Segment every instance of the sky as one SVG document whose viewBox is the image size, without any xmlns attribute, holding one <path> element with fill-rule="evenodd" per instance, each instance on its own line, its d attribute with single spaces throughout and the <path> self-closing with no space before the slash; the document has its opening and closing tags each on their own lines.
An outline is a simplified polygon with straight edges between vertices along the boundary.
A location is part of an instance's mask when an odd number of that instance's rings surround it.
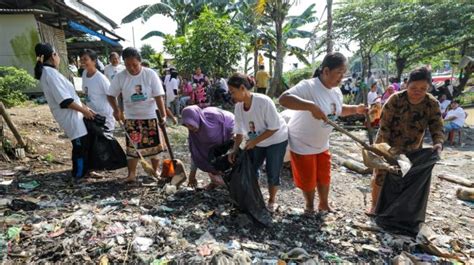
<svg viewBox="0 0 474 265">
<path fill-rule="evenodd" d="M 125 47 L 134 46 L 139 49 L 144 44 L 149 44 L 159 52 L 163 51 L 163 39 L 159 37 L 153 37 L 143 41 L 139 40 L 148 32 L 154 30 L 159 30 L 167 34 L 174 34 L 176 30 L 176 23 L 170 18 L 165 16 L 159 15 L 154 16 L 146 22 L 142 23 L 140 18 L 131 23 L 125 24 L 121 24 L 121 20 L 133 10 L 137 7 L 142 5 L 155 3 L 160 0 L 135 0 L 131 1 L 125 0 L 85 0 L 85 2 L 98 10 L 118 24 L 120 28 L 116 29 L 115 32 L 126 40 L 120 43 Z M 315 3 L 316 17 L 321 18 L 322 13 L 325 8 L 326 0 L 317 0 L 313 1 L 298 1 L 298 4 L 293 5 L 289 11 L 289 15 L 300 15 L 310 4 Z M 298 68 L 303 66 L 303 63 L 299 63 L 297 59 L 293 57 L 287 57 L 284 61 L 284 71 L 294 68 L 294 63 L 298 63 Z M 304 48 L 308 41 L 307 39 L 292 39 L 290 44 Z M 299 29 L 311 31 L 317 23 L 313 23 Z M 347 56 L 352 54 L 348 51 L 340 51 Z M 326 12 L 323 17 L 325 21 Z M 133 41 L 135 38 L 135 46 Z"/>
</svg>

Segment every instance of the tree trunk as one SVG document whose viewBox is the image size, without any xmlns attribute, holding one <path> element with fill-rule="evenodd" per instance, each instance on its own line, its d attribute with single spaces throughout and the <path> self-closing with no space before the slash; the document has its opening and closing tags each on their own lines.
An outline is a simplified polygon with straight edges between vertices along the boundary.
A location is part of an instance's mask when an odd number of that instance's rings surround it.
<svg viewBox="0 0 474 265">
<path fill-rule="evenodd" d="M 246 74 L 247 76 L 248 72 L 248 67 L 249 61 L 248 54 L 249 53 L 245 52 L 244 59 L 244 74 Z"/>
<path fill-rule="evenodd" d="M 275 21 L 276 41 L 276 59 L 273 79 L 272 80 L 268 95 L 273 96 L 278 96 L 277 92 L 283 91 L 282 86 L 283 60 L 285 55 L 283 44 L 283 37 L 282 33 L 283 19 L 278 19 Z"/>
<path fill-rule="evenodd" d="M 401 77 L 406 66 L 407 59 L 405 58 L 398 58 L 398 56 L 395 60 L 397 71 L 397 79 L 400 80 L 401 80 Z"/>
<path fill-rule="evenodd" d="M 17 145 L 24 148 L 26 145 L 25 141 L 24 141 L 16 127 L 12 121 L 3 103 L 1 101 L 0 103 L 0 115 L 4 117 L 3 118 L 8 126 L 15 137 L 17 141 Z"/>
<path fill-rule="evenodd" d="M 369 52 L 367 59 L 367 75 L 368 75 L 370 71 L 371 73 L 372 63 L 372 57 Z"/>
<path fill-rule="evenodd" d="M 273 58 L 272 60 L 273 52 L 271 51 L 269 51 L 269 56 L 270 54 L 269 61 L 269 75 L 272 76 L 273 76 Z"/>
<path fill-rule="evenodd" d="M 460 70 L 460 74 L 459 79 L 460 81 L 458 86 L 454 88 L 453 96 L 456 97 L 460 95 L 464 89 L 464 88 L 469 80 L 471 75 L 474 70 L 474 66 L 470 66 L 472 65 L 472 63 L 467 65 L 464 69 L 458 69 Z M 465 56 L 468 44 L 467 40 L 463 45 L 462 45 L 460 54 L 462 59 Z"/>
<path fill-rule="evenodd" d="M 328 53 L 333 52 L 333 27 L 332 10 L 332 6 L 333 0 L 327 0 L 327 47 L 326 52 Z"/>
<path fill-rule="evenodd" d="M 254 76 L 255 76 L 258 70 L 258 58 L 259 50 L 258 41 L 258 37 L 256 33 L 254 36 L 255 40 L 254 45 Z"/>
<path fill-rule="evenodd" d="M 455 97 L 459 96 L 462 92 L 467 83 L 471 76 L 474 70 L 474 67 L 470 67 L 468 66 L 462 71 L 464 72 L 459 84 L 454 90 L 453 95 Z"/>
</svg>

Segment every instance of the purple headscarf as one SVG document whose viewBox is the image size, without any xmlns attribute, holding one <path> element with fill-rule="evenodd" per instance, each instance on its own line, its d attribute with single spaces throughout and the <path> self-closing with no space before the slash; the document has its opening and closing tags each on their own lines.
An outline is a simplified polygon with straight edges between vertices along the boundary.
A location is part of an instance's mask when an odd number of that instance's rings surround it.
<svg viewBox="0 0 474 265">
<path fill-rule="evenodd" d="M 215 107 L 209 107 L 202 109 L 196 105 L 192 105 L 183 109 L 182 114 L 182 125 L 190 125 L 198 129 L 197 133 L 189 131 L 189 136 L 188 141 L 192 159 L 197 167 L 204 172 L 217 173 L 216 171 L 208 161 L 208 154 L 211 147 L 231 139 L 233 135 L 234 120 L 234 116 L 231 112 L 225 111 Z"/>
</svg>

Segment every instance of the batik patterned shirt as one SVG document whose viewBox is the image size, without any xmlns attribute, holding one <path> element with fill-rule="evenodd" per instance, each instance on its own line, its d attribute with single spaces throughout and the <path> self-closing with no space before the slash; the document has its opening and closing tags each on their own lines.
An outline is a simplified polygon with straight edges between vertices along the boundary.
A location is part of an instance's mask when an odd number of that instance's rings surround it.
<svg viewBox="0 0 474 265">
<path fill-rule="evenodd" d="M 426 94 L 422 102 L 416 105 L 409 103 L 407 91 L 402 91 L 392 95 L 384 106 L 382 111 L 380 123 L 380 128 L 377 135 L 376 143 L 387 143 L 399 153 L 404 153 L 416 150 L 422 148 L 423 140 L 426 129 L 428 128 L 434 144 L 444 143 L 443 122 L 438 101 L 430 94 Z"/>
</svg>

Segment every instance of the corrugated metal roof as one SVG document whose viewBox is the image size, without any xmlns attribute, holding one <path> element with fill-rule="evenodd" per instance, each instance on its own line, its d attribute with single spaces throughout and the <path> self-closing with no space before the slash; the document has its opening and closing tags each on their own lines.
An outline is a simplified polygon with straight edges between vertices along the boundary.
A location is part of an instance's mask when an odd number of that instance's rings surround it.
<svg viewBox="0 0 474 265">
<path fill-rule="evenodd" d="M 29 13 L 36 14 L 45 14 L 56 15 L 57 13 L 49 11 L 47 11 L 39 9 L 8 9 L 0 8 L 0 14 L 31 14 Z"/>
</svg>

